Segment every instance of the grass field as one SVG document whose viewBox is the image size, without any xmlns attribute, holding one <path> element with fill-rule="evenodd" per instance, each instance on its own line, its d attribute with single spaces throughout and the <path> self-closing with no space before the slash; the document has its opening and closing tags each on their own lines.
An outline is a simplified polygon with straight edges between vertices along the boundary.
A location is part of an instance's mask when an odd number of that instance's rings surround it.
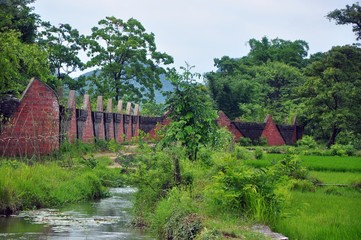
<svg viewBox="0 0 361 240">
<path fill-rule="evenodd" d="M 282 233 L 287 236 L 292 240 L 318 240 L 323 239 L 327 240 L 336 239 L 361 239 L 361 190 L 353 185 L 361 183 L 361 157 L 320 156 L 299 156 L 303 164 L 309 171 L 309 178 L 315 179 L 324 184 L 330 184 L 351 185 L 346 187 L 334 186 L 318 186 L 315 192 L 307 192 L 291 191 L 292 198 L 290 207 L 286 213 L 285 217 L 273 226 L 274 230 Z M 265 167 L 269 166 L 274 162 L 282 160 L 286 155 L 280 154 L 265 154 L 263 160 L 250 160 L 244 161 L 249 165 L 257 167 Z"/>
<path fill-rule="evenodd" d="M 309 171 L 309 176 L 318 180 L 323 183 L 328 184 L 348 184 L 353 185 L 351 184 L 361 183 L 361 173 L 355 172 L 339 172 L 319 171 Z"/>
<path fill-rule="evenodd" d="M 298 156 L 302 161 L 305 167 L 306 167 L 310 170 L 321 171 L 326 171 L 347 172 L 361 172 L 361 157 L 351 157 L 347 156 L 343 157 L 337 156 L 302 156 Z M 286 156 L 282 154 L 265 154 L 263 159 L 259 160 L 246 160 L 245 162 L 250 165 L 257 167 L 265 167 L 270 165 L 274 162 L 282 159 Z"/>
<path fill-rule="evenodd" d="M 319 189 L 315 192 L 292 192 L 292 207 L 289 211 L 289 216 L 284 218 L 275 226 L 275 230 L 282 233 L 287 236 L 292 240 L 319 240 L 323 239 L 327 240 L 338 239 L 342 240 L 353 239 L 361 239 L 361 193 L 344 188 L 327 191 L 332 188 L 328 188 L 326 189 Z"/>
</svg>

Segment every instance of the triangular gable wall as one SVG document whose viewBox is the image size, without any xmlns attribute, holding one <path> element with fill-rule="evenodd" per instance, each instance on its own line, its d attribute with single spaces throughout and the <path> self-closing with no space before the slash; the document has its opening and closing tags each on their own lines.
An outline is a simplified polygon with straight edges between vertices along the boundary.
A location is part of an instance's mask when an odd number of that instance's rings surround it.
<svg viewBox="0 0 361 240">
<path fill-rule="evenodd" d="M 279 130 L 273 121 L 271 115 L 267 115 L 266 119 L 265 120 L 265 126 L 263 131 L 261 135 L 261 137 L 263 137 L 267 139 L 267 144 L 271 146 L 274 146 L 285 145 L 285 142 Z"/>
<path fill-rule="evenodd" d="M 0 136 L 0 156 L 13 156 L 28 157 L 34 155 L 41 155 L 50 153 L 59 148 L 59 130 L 60 126 L 59 103 L 56 93 L 48 86 L 39 80 L 34 78 L 29 83 L 21 98 L 20 103 L 16 110 L 12 115 L 9 123 L 4 127 Z"/>
</svg>

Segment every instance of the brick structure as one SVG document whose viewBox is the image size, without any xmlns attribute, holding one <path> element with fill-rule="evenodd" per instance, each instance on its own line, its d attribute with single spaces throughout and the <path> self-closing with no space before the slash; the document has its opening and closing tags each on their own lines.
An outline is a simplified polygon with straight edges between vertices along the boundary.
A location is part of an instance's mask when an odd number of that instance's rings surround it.
<svg viewBox="0 0 361 240">
<path fill-rule="evenodd" d="M 103 98 L 102 96 L 98 96 L 97 101 L 97 111 L 93 112 L 94 129 L 94 133 L 97 140 L 105 140 L 105 132 L 104 121 L 103 102 Z"/>
<path fill-rule="evenodd" d="M 243 137 L 242 133 L 239 131 L 235 125 L 228 117 L 223 111 L 219 111 L 218 114 L 217 122 L 218 126 L 225 127 L 231 132 L 234 137 L 235 142 L 236 141 L 239 141 L 240 138 Z"/>
<path fill-rule="evenodd" d="M 133 127 L 132 135 L 135 136 L 139 136 L 140 125 L 139 114 L 139 104 L 135 104 L 135 105 L 133 113 L 132 121 Z"/>
<path fill-rule="evenodd" d="M 278 128 L 275 123 L 274 123 L 272 118 L 271 115 L 267 115 L 266 119 L 265 120 L 265 124 L 261 137 L 267 139 L 267 144 L 271 146 L 277 146 L 284 145 L 286 144 Z"/>
<path fill-rule="evenodd" d="M 140 116 L 138 103 L 132 108 L 132 103 L 127 103 L 125 113 L 123 109 L 123 101 L 118 101 L 117 111 L 113 112 L 111 99 L 108 100 L 106 113 L 103 109 L 103 99 L 101 95 L 97 99 L 97 110 L 92 113 L 89 94 L 84 96 L 82 109 L 76 109 L 75 91 L 70 91 L 67 106 L 65 107 L 59 105 L 58 97 L 52 89 L 37 79 L 32 78 L 20 101 L 11 96 L 0 99 L 0 115 L 7 117 L 9 121 L 0 120 L 0 156 L 28 156 L 47 154 L 59 148 L 59 140 L 68 139 L 71 143 L 78 139 L 84 142 L 94 142 L 95 138 L 101 140 L 109 140 L 113 139 L 117 142 L 130 141 L 139 135 L 140 130 L 148 134 L 150 139 L 159 140 L 158 132 L 162 127 L 171 123 L 168 112 L 162 116 L 154 117 Z M 302 137 L 303 131 L 302 126 L 297 125 L 296 121 L 291 125 L 276 125 L 269 114 L 264 123 L 232 121 L 221 110 L 216 121 L 219 126 L 226 127 L 233 135 L 236 142 L 243 138 L 250 138 L 254 143 L 263 138 L 267 139 L 267 145 L 276 145 L 293 144 Z"/>
<path fill-rule="evenodd" d="M 123 103 L 120 99 L 118 102 L 117 109 L 117 113 L 115 113 L 114 118 L 114 128 L 115 138 L 116 142 L 120 143 L 124 141 L 124 118 L 122 113 L 123 111 L 122 109 Z"/>
<path fill-rule="evenodd" d="M 107 141 L 114 139 L 114 121 L 113 112 L 112 99 L 108 99 L 107 108 L 107 110 L 105 114 L 105 118 L 106 134 L 106 140 L 109 140 Z"/>
<path fill-rule="evenodd" d="M 94 133 L 92 116 L 91 111 L 90 96 L 86 94 L 85 96 L 84 94 L 83 105 L 83 109 L 79 109 L 78 112 L 77 116 L 78 124 L 78 139 L 82 140 L 83 142 L 92 143 L 94 142 Z"/>
<path fill-rule="evenodd" d="M 77 129 L 76 110 L 76 102 L 75 91 L 73 90 L 72 89 L 69 93 L 67 108 L 67 111 L 65 111 L 65 118 L 64 116 L 65 128 L 66 129 L 65 133 L 67 136 L 69 142 L 71 143 L 75 141 L 77 137 Z"/>
<path fill-rule="evenodd" d="M 0 136 L 0 156 L 11 156 L 30 157 L 34 155 L 41 155 L 50 153 L 59 148 L 59 131 L 60 127 L 59 108 L 59 102 L 56 93 L 49 87 L 37 79 L 32 79 L 21 97 L 19 106 L 16 109 L 11 115 L 9 122 L 3 127 Z"/>
<path fill-rule="evenodd" d="M 124 125 L 125 135 L 126 141 L 131 141 L 133 136 L 132 131 L 133 133 L 132 126 L 133 128 L 132 123 L 131 108 L 131 104 L 129 101 L 127 104 L 126 110 L 126 114 L 124 116 Z"/>
</svg>

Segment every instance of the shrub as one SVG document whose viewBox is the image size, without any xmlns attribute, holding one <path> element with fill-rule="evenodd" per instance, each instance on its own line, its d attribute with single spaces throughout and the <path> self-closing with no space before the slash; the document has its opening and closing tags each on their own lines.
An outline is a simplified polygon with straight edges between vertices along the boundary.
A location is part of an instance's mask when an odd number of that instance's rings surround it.
<svg viewBox="0 0 361 240">
<path fill-rule="evenodd" d="M 252 153 L 250 151 L 243 147 L 237 146 L 234 151 L 233 154 L 234 157 L 238 160 L 247 160 L 252 159 Z"/>
<path fill-rule="evenodd" d="M 212 160 L 212 155 L 210 149 L 205 148 L 201 148 L 198 154 L 198 161 L 202 162 L 205 166 L 212 166 L 214 164 Z"/>
<path fill-rule="evenodd" d="M 205 198 L 210 211 L 215 214 L 219 214 L 220 212 L 234 214 L 240 216 L 246 217 L 252 220 L 269 223 L 276 220 L 280 215 L 287 190 L 282 185 L 283 180 L 282 175 L 272 169 L 273 170 L 262 170 L 251 168 L 239 163 L 227 159 L 228 163 L 224 165 L 222 171 L 219 171 L 212 179 L 213 182 L 207 187 L 205 194 Z"/>
<path fill-rule="evenodd" d="M 210 145 L 214 150 L 227 151 L 233 151 L 234 149 L 234 141 L 233 136 L 227 128 L 218 128 L 216 132 L 215 130 L 214 136 L 211 139 L 212 141 Z"/>
<path fill-rule="evenodd" d="M 196 209 L 195 208 L 191 199 L 188 195 L 188 193 L 177 188 L 173 188 L 169 193 L 166 198 L 163 199 L 158 203 L 153 216 L 152 217 L 152 226 L 156 231 L 160 239 L 179 239 L 181 240 L 194 239 L 198 232 L 201 230 L 202 226 L 201 219 L 198 215 L 194 213 Z"/>
<path fill-rule="evenodd" d="M 347 145 L 335 144 L 333 145 L 332 145 L 330 149 L 331 151 L 331 155 L 336 156 L 346 156 L 344 155 L 352 156 L 354 154 L 355 150 L 352 145 Z"/>
<path fill-rule="evenodd" d="M 263 150 L 262 149 L 258 147 L 258 149 L 257 147 L 254 151 L 255 159 L 262 159 L 263 157 Z"/>
<path fill-rule="evenodd" d="M 314 192 L 316 191 L 316 187 L 310 180 L 302 179 L 293 179 L 291 182 L 292 186 L 291 189 L 294 190 L 298 190 L 304 192 Z"/>
<path fill-rule="evenodd" d="M 246 137 L 242 137 L 241 139 L 240 137 L 239 144 L 242 146 L 250 146 L 252 145 L 252 141 L 251 139 Z"/>
<path fill-rule="evenodd" d="M 306 179 L 308 174 L 308 173 L 307 169 L 303 166 L 301 160 L 296 156 L 286 155 L 283 159 L 274 164 L 273 167 L 279 174 L 287 176 L 296 179 Z"/>
<path fill-rule="evenodd" d="M 317 147 L 317 142 L 312 138 L 314 137 L 306 135 L 304 136 L 299 140 L 298 140 L 296 144 L 299 146 L 303 146 L 309 148 L 309 149 L 313 149 Z"/>
</svg>

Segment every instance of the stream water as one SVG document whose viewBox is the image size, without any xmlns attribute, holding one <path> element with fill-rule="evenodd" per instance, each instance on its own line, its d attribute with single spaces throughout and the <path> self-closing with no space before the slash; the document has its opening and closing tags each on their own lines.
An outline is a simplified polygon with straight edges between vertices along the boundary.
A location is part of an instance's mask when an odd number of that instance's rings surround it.
<svg viewBox="0 0 361 240">
<path fill-rule="evenodd" d="M 76 239 L 74 240 L 86 239 L 155 239 L 153 237 L 128 226 L 131 219 L 130 212 L 132 208 L 131 198 L 136 189 L 128 187 L 125 188 L 116 188 L 110 189 L 111 197 L 92 202 L 82 203 L 65 207 L 61 209 L 43 209 L 32 211 L 22 211 L 19 215 L 8 217 L 0 217 L 0 239 L 12 240 L 15 239 L 21 240 L 30 239 Z"/>
</svg>

